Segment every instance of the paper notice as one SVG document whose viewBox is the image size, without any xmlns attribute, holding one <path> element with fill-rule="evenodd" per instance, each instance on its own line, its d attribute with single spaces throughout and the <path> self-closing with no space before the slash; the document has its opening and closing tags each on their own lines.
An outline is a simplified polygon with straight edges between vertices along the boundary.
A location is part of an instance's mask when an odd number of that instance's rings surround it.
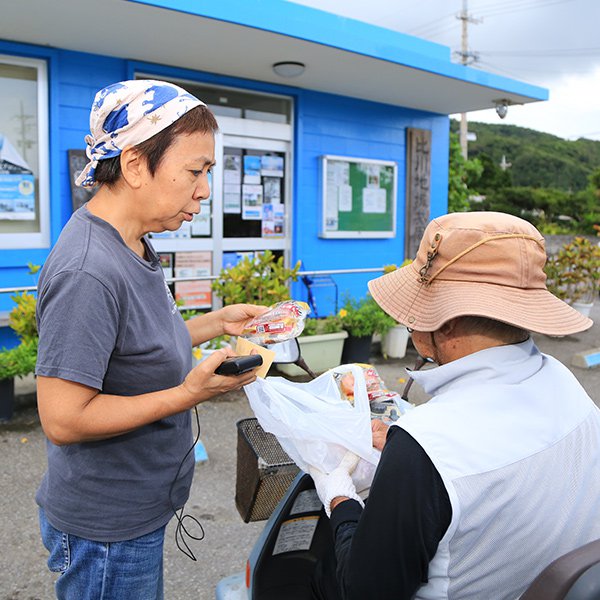
<svg viewBox="0 0 600 600">
<path fill-rule="evenodd" d="M 289 552 L 309 549 L 319 520 L 319 516 L 312 516 L 293 519 L 282 523 L 273 551 L 273 555 Z"/>
<path fill-rule="evenodd" d="M 310 490 L 306 490 L 298 494 L 297 498 L 296 498 L 290 511 L 290 515 L 293 515 L 301 513 L 314 512 L 320 511 L 322 504 L 317 494 L 316 490 L 312 489 Z"/>
</svg>

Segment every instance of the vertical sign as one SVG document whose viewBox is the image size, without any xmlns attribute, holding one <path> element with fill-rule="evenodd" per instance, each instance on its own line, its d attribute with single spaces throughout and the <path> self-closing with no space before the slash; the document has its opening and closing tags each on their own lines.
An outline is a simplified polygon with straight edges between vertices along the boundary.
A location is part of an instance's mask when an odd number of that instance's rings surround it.
<svg viewBox="0 0 600 600">
<path fill-rule="evenodd" d="M 431 131 L 427 130 L 408 128 L 407 133 L 407 179 L 405 253 L 405 258 L 415 258 L 419 244 L 430 217 L 430 184 L 431 162 Z"/>
</svg>

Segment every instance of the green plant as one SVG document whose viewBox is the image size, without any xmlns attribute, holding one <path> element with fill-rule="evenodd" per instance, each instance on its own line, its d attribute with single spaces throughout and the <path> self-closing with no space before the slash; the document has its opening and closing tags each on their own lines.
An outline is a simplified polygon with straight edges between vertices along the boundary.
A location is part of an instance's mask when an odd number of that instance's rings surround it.
<svg viewBox="0 0 600 600">
<path fill-rule="evenodd" d="M 180 313 L 184 321 L 186 321 L 194 317 L 204 314 L 204 311 L 199 310 L 195 309 L 187 309 L 183 310 L 180 310 Z"/>
<path fill-rule="evenodd" d="M 230 345 L 231 341 L 231 336 L 227 334 L 223 334 L 225 335 L 218 336 L 209 340 L 201 346 L 206 349 L 211 349 L 213 350 L 222 348 L 228 345 Z"/>
<path fill-rule="evenodd" d="M 549 257 L 544 269 L 547 277 L 547 287 L 552 293 L 569 303 L 577 301 L 586 302 L 593 302 L 598 289 L 598 283 L 600 279 L 600 246 L 583 237 L 575 237 L 571 242 L 565 243 L 555 256 Z"/>
<path fill-rule="evenodd" d="M 324 318 L 316 319 L 318 318 L 307 318 L 305 322 L 305 326 L 301 336 L 311 336 L 342 332 L 344 330 L 340 316 L 331 315 Z"/>
<path fill-rule="evenodd" d="M 398 269 L 399 268 L 403 268 L 414 261 L 411 259 L 405 259 L 400 265 L 399 267 L 395 264 L 391 264 L 385 265 L 383 267 L 383 273 L 386 274 L 390 273 Z"/>
<path fill-rule="evenodd" d="M 11 298 L 15 304 L 9 315 L 9 325 L 15 332 L 20 342 L 19 346 L 9 349 L 3 348 L 0 352 L 0 379 L 8 379 L 19 376 L 23 376 L 35 371 L 37 357 L 38 337 L 36 318 L 36 297 L 27 291 L 15 294 Z M 29 275 L 36 275 L 41 266 L 28 263 Z"/>
<path fill-rule="evenodd" d="M 213 282 L 212 288 L 216 295 L 222 299 L 224 305 L 239 303 L 250 303 L 268 305 L 290 299 L 289 282 L 297 280 L 297 274 L 300 268 L 300 261 L 291 269 L 285 267 L 283 257 L 276 258 L 269 249 L 251 258 L 246 256 L 235 266 L 222 270 L 217 280 Z"/>
<path fill-rule="evenodd" d="M 9 349 L 3 349 L 0 353 L 0 380 L 23 376 L 34 371 L 37 358 L 37 337 L 30 340 L 24 341 L 16 347 Z"/>
<path fill-rule="evenodd" d="M 372 297 L 368 296 L 360 300 L 356 300 L 352 298 L 348 297 L 339 313 L 343 328 L 348 331 L 349 335 L 356 337 L 363 337 L 377 333 L 383 335 L 389 331 L 397 323 L 380 308 Z"/>
<path fill-rule="evenodd" d="M 36 308 L 36 296 L 27 292 L 24 292 L 10 296 L 16 305 L 11 311 L 9 315 L 9 325 L 15 332 L 18 337 L 23 341 L 38 338 L 37 325 L 35 316 Z"/>
</svg>

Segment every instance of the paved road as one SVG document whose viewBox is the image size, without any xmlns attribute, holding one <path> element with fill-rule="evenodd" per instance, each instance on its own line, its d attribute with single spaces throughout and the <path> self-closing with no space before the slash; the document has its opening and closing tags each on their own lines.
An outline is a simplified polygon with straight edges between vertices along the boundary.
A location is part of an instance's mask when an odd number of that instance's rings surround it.
<svg viewBox="0 0 600 600">
<path fill-rule="evenodd" d="M 228 395 L 219 401 L 205 403 L 199 407 L 202 426 L 201 437 L 209 456 L 208 461 L 197 465 L 188 511 L 202 522 L 206 533 L 204 541 L 192 544 L 199 561 L 193 562 L 178 551 L 174 541 L 174 525 L 170 523 L 165 546 L 165 591 L 167 600 L 211 600 L 214 596 L 214 587 L 221 578 L 244 568 L 246 558 L 262 527 L 262 523 L 243 524 L 234 505 L 236 433 L 235 422 L 252 414 L 244 395 L 239 393 Z M 54 597 L 52 577 L 45 569 L 46 552 L 39 539 L 36 508 L 33 496 L 45 467 L 45 442 L 31 396 L 23 396 L 21 406 L 11 424 L 0 425 L 0 549 L 0 600 L 49 600 Z M 535 337 L 540 348 L 568 365 L 574 352 L 600 347 L 600 325 L 595 325 L 588 333 L 562 338 Z M 412 365 L 416 355 L 410 346 L 406 358 L 395 361 L 373 358 L 377 368 L 389 387 L 399 390 L 403 387 L 403 367 Z M 589 369 L 571 368 L 596 403 L 600 406 L 600 368 Z M 411 392 L 413 401 L 420 402 L 427 399 L 416 386 Z M 592 315 L 600 324 L 600 304 Z"/>
</svg>

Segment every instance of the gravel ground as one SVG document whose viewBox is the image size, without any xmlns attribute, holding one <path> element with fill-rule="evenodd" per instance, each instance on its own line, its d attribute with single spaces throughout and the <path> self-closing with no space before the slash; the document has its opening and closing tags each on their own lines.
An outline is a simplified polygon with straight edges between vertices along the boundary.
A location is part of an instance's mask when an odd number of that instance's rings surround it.
<svg viewBox="0 0 600 600">
<path fill-rule="evenodd" d="M 173 522 L 168 526 L 165 547 L 165 597 L 169 600 L 212 600 L 217 583 L 221 578 L 244 569 L 246 559 L 263 526 L 263 522 L 244 524 L 234 504 L 235 476 L 236 421 L 252 415 L 244 393 L 232 393 L 224 396 L 219 400 L 200 404 L 201 436 L 209 457 L 207 461 L 197 463 L 195 478 L 187 511 L 202 522 L 206 535 L 204 541 L 191 543 L 198 559 L 195 563 L 178 551 L 175 544 Z M 0 600 L 49 600 L 53 598 L 53 577 L 45 568 L 46 552 L 39 538 L 36 507 L 33 496 L 45 468 L 45 440 L 36 412 L 33 380 L 26 380 L 19 385 L 19 402 L 12 422 L 0 424 L 0 513 L 1 517 L 0 540 Z M 595 325 L 591 330 L 580 335 L 561 338 L 534 336 L 542 351 L 551 354 L 568 366 L 574 353 L 600 347 L 600 325 Z M 413 365 L 416 354 L 410 344 L 407 357 L 397 360 L 387 360 L 374 356 L 373 361 L 387 385 L 393 389 L 402 390 L 405 374 L 402 367 Z M 600 407 L 600 369 L 584 369 L 573 367 L 572 371 Z M 411 400 L 417 403 L 425 401 L 427 397 L 415 386 L 411 392 Z M 600 316 L 598 302 L 591 316 L 599 323 Z"/>
</svg>

